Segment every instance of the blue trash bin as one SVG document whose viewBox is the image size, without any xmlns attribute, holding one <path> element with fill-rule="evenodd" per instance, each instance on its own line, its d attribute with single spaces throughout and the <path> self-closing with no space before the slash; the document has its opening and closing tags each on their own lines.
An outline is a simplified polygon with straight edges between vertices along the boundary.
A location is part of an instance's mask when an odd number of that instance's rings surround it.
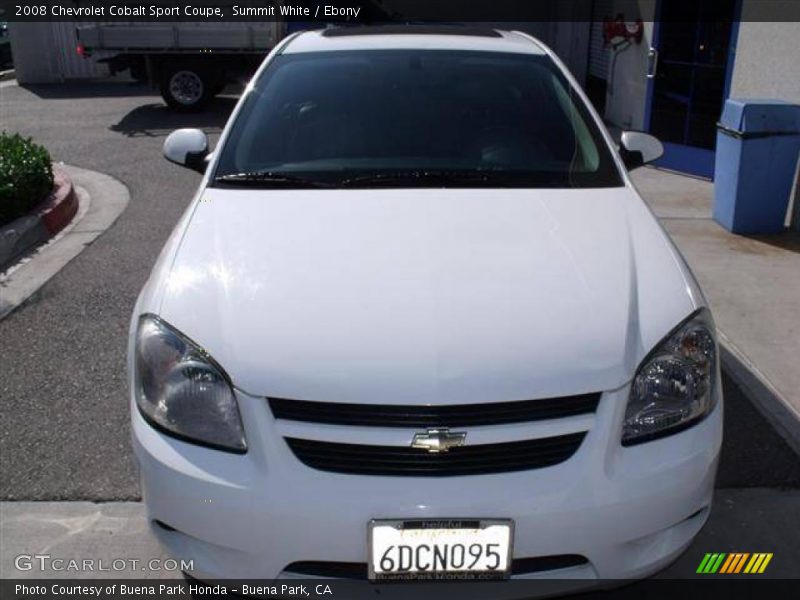
<svg viewBox="0 0 800 600">
<path fill-rule="evenodd" d="M 736 233 L 774 233 L 782 231 L 800 150 L 800 106 L 776 100 L 742 100 L 728 99 L 718 124 L 715 169 L 713 219 L 729 230 Z"/>
</svg>

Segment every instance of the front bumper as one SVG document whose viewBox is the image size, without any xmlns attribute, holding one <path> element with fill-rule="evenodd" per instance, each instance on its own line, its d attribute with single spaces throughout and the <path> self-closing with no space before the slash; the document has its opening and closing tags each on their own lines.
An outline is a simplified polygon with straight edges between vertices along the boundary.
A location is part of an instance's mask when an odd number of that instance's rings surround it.
<svg viewBox="0 0 800 600">
<path fill-rule="evenodd" d="M 149 517 L 160 540 L 174 556 L 192 561 L 196 578 L 268 579 L 293 576 L 285 567 L 300 561 L 367 562 L 367 524 L 370 519 L 423 518 L 512 518 L 515 524 L 513 554 L 515 559 L 577 554 L 588 559 L 585 564 L 563 569 L 516 574 L 515 578 L 573 579 L 575 590 L 592 581 L 640 578 L 664 568 L 685 549 L 704 524 L 710 508 L 722 435 L 722 397 L 710 415 L 696 426 L 672 436 L 627 448 L 618 443 L 628 386 L 604 394 L 581 447 L 569 460 L 554 466 L 522 472 L 462 477 L 430 478 L 345 475 L 314 470 L 298 461 L 281 437 L 290 429 L 293 435 L 332 435 L 331 427 L 276 421 L 264 399 L 237 393 L 249 446 L 247 455 L 228 454 L 175 440 L 152 429 L 132 406 L 132 436 Z M 477 428 L 484 438 L 508 433 L 508 426 Z M 536 423 L 524 427 L 545 429 L 559 425 Z M 348 435 L 347 428 L 335 427 L 336 435 Z M 411 430 L 394 434 L 414 436 Z"/>
</svg>

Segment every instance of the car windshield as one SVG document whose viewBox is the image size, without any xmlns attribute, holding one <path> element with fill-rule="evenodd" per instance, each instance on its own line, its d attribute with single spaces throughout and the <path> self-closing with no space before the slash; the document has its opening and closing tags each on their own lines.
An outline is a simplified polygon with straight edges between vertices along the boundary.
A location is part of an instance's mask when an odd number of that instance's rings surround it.
<svg viewBox="0 0 800 600">
<path fill-rule="evenodd" d="M 287 54 L 275 58 L 249 92 L 221 152 L 213 185 L 247 185 L 295 187 L 410 187 L 606 187 L 623 185 L 607 145 L 581 99 L 549 56 L 537 55 L 441 50 L 370 50 Z"/>
</svg>

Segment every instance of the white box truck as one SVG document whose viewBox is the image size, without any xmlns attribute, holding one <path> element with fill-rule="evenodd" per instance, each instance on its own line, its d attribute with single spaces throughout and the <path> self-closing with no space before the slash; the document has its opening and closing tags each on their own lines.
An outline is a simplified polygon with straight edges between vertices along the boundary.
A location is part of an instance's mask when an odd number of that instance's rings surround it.
<svg viewBox="0 0 800 600">
<path fill-rule="evenodd" d="M 157 86 L 166 103 L 176 110 L 187 111 L 199 109 L 229 83 L 248 79 L 266 55 L 286 33 L 286 23 L 281 21 L 248 23 L 239 22 L 219 23 L 184 23 L 162 24 L 143 22 L 94 24 L 77 27 L 78 53 L 85 57 L 107 64 L 112 75 L 127 70 L 133 78 Z M 293 23 L 292 29 L 297 29 L 297 23 Z"/>
</svg>

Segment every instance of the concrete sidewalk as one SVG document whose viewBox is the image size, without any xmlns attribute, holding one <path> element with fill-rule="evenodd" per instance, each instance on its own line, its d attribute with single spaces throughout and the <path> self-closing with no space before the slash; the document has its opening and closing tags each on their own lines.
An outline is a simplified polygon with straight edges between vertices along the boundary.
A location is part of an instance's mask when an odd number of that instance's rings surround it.
<svg viewBox="0 0 800 600">
<path fill-rule="evenodd" d="M 713 183 L 652 168 L 642 168 L 633 172 L 633 179 L 640 192 L 665 227 L 693 270 L 711 306 L 720 334 L 723 364 L 740 386 L 744 388 L 774 427 L 800 452 L 800 324 L 800 231 L 767 236 L 744 236 L 732 234 L 712 220 Z"/>
<path fill-rule="evenodd" d="M 131 197 L 126 186 L 108 175 L 60 163 L 56 166 L 68 175 L 74 185 L 77 199 L 74 213 L 61 210 L 50 223 L 41 225 L 47 234 L 40 236 L 37 243 L 13 265 L 6 265 L 6 271 L 0 271 L 0 321 L 23 304 L 73 259 L 90 245 L 113 224 L 126 208 Z"/>
</svg>

